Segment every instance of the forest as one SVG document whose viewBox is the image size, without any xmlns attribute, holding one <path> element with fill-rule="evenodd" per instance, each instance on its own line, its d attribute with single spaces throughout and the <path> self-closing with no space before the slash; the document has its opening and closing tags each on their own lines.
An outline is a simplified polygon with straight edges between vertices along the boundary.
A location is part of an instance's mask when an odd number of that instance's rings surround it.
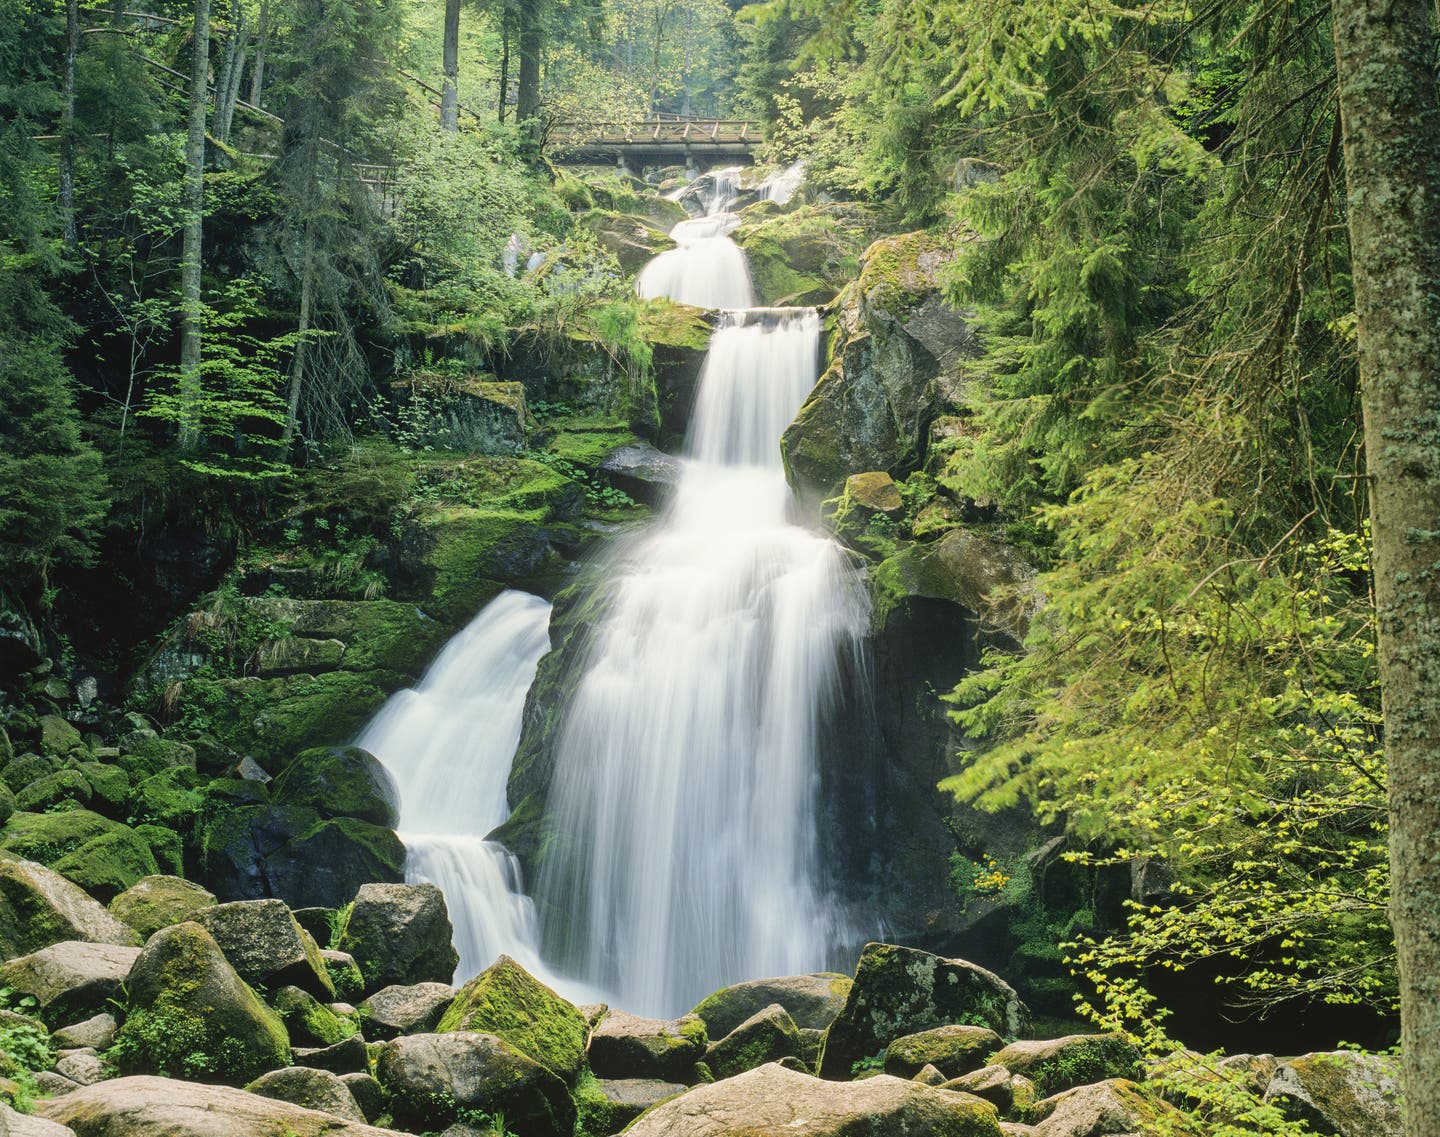
<svg viewBox="0 0 1440 1137">
<path fill-rule="evenodd" d="M 0 0 L 0 961 L 0 1130 L 37 1137 L 778 1135 L 1430 1137 L 1440 1129 L 1440 9 L 1407 0 L 1043 0 L 113 0 Z"/>
</svg>

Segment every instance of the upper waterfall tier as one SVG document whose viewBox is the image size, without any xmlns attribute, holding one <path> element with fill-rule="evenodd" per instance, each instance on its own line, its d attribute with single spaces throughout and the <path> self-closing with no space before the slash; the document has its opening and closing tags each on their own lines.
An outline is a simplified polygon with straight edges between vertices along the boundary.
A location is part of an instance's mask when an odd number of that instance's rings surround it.
<svg viewBox="0 0 1440 1137">
<path fill-rule="evenodd" d="M 707 215 L 677 223 L 670 234 L 679 247 L 660 254 L 646 266 L 635 283 L 638 294 L 646 298 L 663 296 L 698 307 L 717 309 L 744 309 L 754 304 L 754 293 L 745 254 L 727 235 L 739 225 L 739 218 L 729 211 L 737 196 L 739 171 L 724 171 L 711 174 L 711 189 L 703 199 Z"/>
</svg>

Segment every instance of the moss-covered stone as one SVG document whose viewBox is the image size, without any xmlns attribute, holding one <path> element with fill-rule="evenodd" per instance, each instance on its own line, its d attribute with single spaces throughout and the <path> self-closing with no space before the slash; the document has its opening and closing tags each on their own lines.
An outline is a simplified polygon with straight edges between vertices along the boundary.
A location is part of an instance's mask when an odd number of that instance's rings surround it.
<svg viewBox="0 0 1440 1137">
<path fill-rule="evenodd" d="M 985 1060 L 1001 1043 L 1000 1036 L 989 1028 L 958 1024 L 952 1024 L 895 1039 L 886 1049 L 884 1059 L 884 1072 L 903 1078 L 913 1078 L 928 1065 L 943 1074 L 942 1081 L 953 1079 L 985 1065 Z"/>
<path fill-rule="evenodd" d="M 311 808 L 324 817 L 353 817 L 392 829 L 399 821 L 399 796 L 393 778 L 375 756 L 357 747 L 321 747 L 303 751 L 280 771 L 270 788 L 272 800 L 281 804 Z"/>
<path fill-rule="evenodd" d="M 122 753 L 116 760 L 117 764 L 127 771 L 135 782 L 174 767 L 194 769 L 196 765 L 196 757 L 193 747 L 176 740 L 159 738 L 151 732 L 133 732 L 121 740 Z"/>
<path fill-rule="evenodd" d="M 1035 1122 L 1039 1131 L 1062 1134 L 1106 1132 L 1147 1134 L 1160 1133 L 1177 1137 L 1203 1137 L 1210 1132 L 1209 1127 L 1177 1109 L 1152 1091 L 1132 1081 L 1121 1079 L 1112 1079 L 1067 1090 L 1037 1102 L 1026 1113 L 1027 1119 Z M 1364 1130 L 1368 1137 L 1373 1137 L 1373 1130 Z"/>
<path fill-rule="evenodd" d="M 436 372 L 420 371 L 394 386 L 410 399 L 409 426 L 421 446 L 482 455 L 519 454 L 538 427 L 529 410 L 521 383 L 498 382 L 484 375 L 469 375 L 459 379 Z"/>
<path fill-rule="evenodd" d="M 146 877 L 110 900 L 109 911 L 145 939 L 162 928 L 189 920 L 203 909 L 213 906 L 216 902 L 215 896 L 199 885 L 172 875 L 156 875 Z"/>
<path fill-rule="evenodd" d="M 127 806 L 131 785 L 130 775 L 119 766 L 93 761 L 78 764 L 75 768 L 86 780 L 91 790 L 91 807 L 107 816 L 118 817 Z"/>
<path fill-rule="evenodd" d="M 33 782 L 49 775 L 58 767 L 54 759 L 34 754 L 23 754 L 9 761 L 0 772 L 0 779 L 13 792 L 22 791 Z"/>
<path fill-rule="evenodd" d="M 834 1079 L 849 1078 L 855 1063 L 881 1054 L 895 1039 L 950 1024 L 983 1026 L 1012 1038 L 1027 1029 L 1030 1013 L 1012 989 L 996 975 L 967 961 L 947 959 L 910 948 L 874 943 L 865 947 L 845 1006 L 828 1031 L 821 1059 L 821 1076 Z"/>
<path fill-rule="evenodd" d="M 184 843 L 179 833 L 163 826 L 150 823 L 144 823 L 134 827 L 135 832 L 149 847 L 161 873 L 173 876 L 181 876 L 184 872 Z"/>
<path fill-rule="evenodd" d="M 829 972 L 749 981 L 723 988 L 700 1002 L 691 1012 L 705 1021 L 709 1037 L 719 1039 L 727 1035 L 743 1022 L 772 1004 L 779 1004 L 789 1013 L 799 1029 L 823 1029 L 829 1026 L 845 1004 L 852 982 L 849 976 Z"/>
<path fill-rule="evenodd" d="M 859 271 L 859 255 L 865 247 L 870 228 L 869 221 L 861 208 L 851 203 L 804 205 L 792 210 L 767 209 L 760 203 L 745 210 L 741 226 L 734 232 L 734 239 L 747 254 L 758 300 L 766 305 L 802 305 L 827 303 Z"/>
<path fill-rule="evenodd" d="M 471 1031 L 495 1035 L 570 1083 L 574 1082 L 585 1059 L 587 1024 L 582 1012 L 533 977 L 509 956 L 502 956 L 493 965 L 465 985 L 440 1020 L 437 1032 Z"/>
<path fill-rule="evenodd" d="M 73 769 L 63 769 L 45 775 L 21 789 L 15 796 L 16 810 L 41 813 L 54 809 L 82 808 L 89 805 L 93 792 L 89 782 L 80 771 Z"/>
<path fill-rule="evenodd" d="M 286 986 L 277 991 L 271 1003 L 284 1022 L 293 1046 L 328 1047 L 356 1033 L 359 1028 L 354 1020 L 338 1016 L 308 992 L 296 986 Z"/>
<path fill-rule="evenodd" d="M 41 754 L 49 756 L 61 756 L 86 750 L 83 737 L 79 731 L 59 715 L 50 714 L 41 716 L 39 723 L 39 747 Z"/>
<path fill-rule="evenodd" d="M 1117 1078 L 1134 1080 L 1144 1077 L 1140 1051 L 1132 1042 L 1117 1034 L 1094 1035 L 1072 1035 L 1050 1040 L 1013 1042 L 991 1056 L 989 1062 L 1031 1079 L 1041 1096 L 1048 1096 L 1079 1085 Z"/>
<path fill-rule="evenodd" d="M 454 627 L 470 617 L 503 589 L 502 582 L 526 579 L 541 572 L 552 553 L 544 510 L 486 510 L 457 506 L 431 515 L 421 522 L 429 541 L 420 563 L 431 579 L 426 610 Z"/>
<path fill-rule="evenodd" d="M 596 1074 L 604 1078 L 656 1078 L 667 1081 L 693 1081 L 693 1066 L 704 1058 L 708 1040 L 704 1022 L 693 1014 L 674 1020 L 651 1019 L 612 1010 L 597 1025 L 591 1035 L 589 1054 L 590 1065 Z"/>
<path fill-rule="evenodd" d="M 135 932 L 115 918 L 77 886 L 57 873 L 35 862 L 18 860 L 0 856 L 0 957 L 10 959 L 62 941 L 75 940 L 124 945 L 139 944 Z"/>
<path fill-rule="evenodd" d="M 753 1015 L 721 1039 L 711 1044 L 705 1054 L 704 1061 L 716 1078 L 728 1078 L 767 1063 L 787 1057 L 799 1057 L 803 1049 L 797 1026 L 785 1008 L 777 1004 L 772 1004 Z"/>
<path fill-rule="evenodd" d="M 1307 1123 L 1317 1133 L 1335 1134 L 1339 1137 L 1397 1137 L 1402 1132 L 1401 1115 L 1402 1092 L 1398 1059 L 1389 1056 L 1339 1051 L 1306 1054 L 1279 1064 L 1264 1093 L 1265 1099 L 1278 1106 L 1289 1118 Z"/>
<path fill-rule="evenodd" d="M 957 527 L 932 544 L 911 546 L 882 562 L 872 574 L 872 587 L 876 600 L 873 618 L 880 625 L 897 604 L 914 597 L 947 601 L 976 614 L 988 627 L 1022 641 L 1041 599 L 1033 584 L 1035 572 L 1013 548 L 987 535 Z"/>
<path fill-rule="evenodd" d="M 405 848 L 392 829 L 347 817 L 322 820 L 264 859 L 264 874 L 274 895 L 293 907 L 340 907 L 364 884 L 374 882 L 398 882 L 404 879 Z"/>
<path fill-rule="evenodd" d="M 186 922 L 158 931 L 150 939 L 127 979 L 128 1007 L 111 1056 L 125 1072 L 148 1072 L 242 1084 L 267 1071 L 289 1065 L 290 1044 L 283 1022 L 236 974 L 209 933 L 198 924 Z"/>
<path fill-rule="evenodd" d="M 592 209 L 578 218 L 578 223 L 595 236 L 600 245 L 613 254 L 623 270 L 628 273 L 636 273 L 653 257 L 675 245 L 665 228 L 643 217 L 601 209 Z"/>
<path fill-rule="evenodd" d="M 205 799 L 201 789 L 209 780 L 189 767 L 172 767 L 138 782 L 132 789 L 130 803 L 131 815 L 138 820 L 163 826 L 177 831 L 189 832 Z"/>
<path fill-rule="evenodd" d="M 150 845 L 141 834 L 127 826 L 118 825 L 114 830 L 96 837 L 55 861 L 51 867 L 104 903 L 145 877 L 158 873 L 159 866 Z"/>
</svg>

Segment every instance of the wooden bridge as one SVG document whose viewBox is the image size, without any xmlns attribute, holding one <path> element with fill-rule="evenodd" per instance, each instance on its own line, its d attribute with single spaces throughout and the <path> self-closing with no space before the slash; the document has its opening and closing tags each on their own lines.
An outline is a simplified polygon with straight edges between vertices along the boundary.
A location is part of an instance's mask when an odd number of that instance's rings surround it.
<svg viewBox="0 0 1440 1137">
<path fill-rule="evenodd" d="M 678 164 L 693 165 L 718 161 L 734 163 L 753 162 L 755 150 L 764 143 L 762 128 L 757 121 L 664 117 L 625 123 L 557 123 L 551 126 L 546 139 L 545 151 L 555 161 L 572 164 L 614 162 L 632 166 Z"/>
</svg>

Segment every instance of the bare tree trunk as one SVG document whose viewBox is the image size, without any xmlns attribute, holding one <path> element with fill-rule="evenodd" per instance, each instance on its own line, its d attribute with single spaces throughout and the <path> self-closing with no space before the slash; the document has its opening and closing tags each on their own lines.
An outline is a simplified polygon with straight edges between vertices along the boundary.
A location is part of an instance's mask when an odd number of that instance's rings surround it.
<svg viewBox="0 0 1440 1137">
<path fill-rule="evenodd" d="M 1332 7 L 1340 89 L 1374 554 L 1374 573 L 1389 789 L 1391 884 L 1390 917 L 1396 936 L 1400 984 L 1406 1137 L 1433 1137 L 1440 1132 L 1440 570 L 1440 244 L 1440 96 L 1432 66 L 1436 44 L 1427 0 L 1345 0 Z"/>
<path fill-rule="evenodd" d="M 517 105 L 517 120 L 533 140 L 539 137 L 540 84 L 541 54 L 543 47 L 543 33 L 536 0 L 521 0 L 519 7 L 519 59 Z"/>
<path fill-rule="evenodd" d="M 460 0 L 446 0 L 445 8 L 442 56 L 443 74 L 441 109 L 441 126 L 443 130 L 453 132 L 458 131 L 458 59 L 460 12 Z"/>
<path fill-rule="evenodd" d="M 268 40 L 268 0 L 263 0 L 260 8 L 258 20 L 256 50 L 252 71 L 248 102 L 255 107 L 261 106 Z"/>
<path fill-rule="evenodd" d="M 289 446 L 297 435 L 302 391 L 307 363 L 308 341 L 312 323 L 315 268 L 315 239 L 312 223 L 307 220 L 304 231 L 301 273 L 301 296 L 297 330 L 300 334 L 293 359 L 288 393 L 286 418 L 281 439 L 283 445 Z"/>
<path fill-rule="evenodd" d="M 512 19 L 510 3 L 506 2 L 502 18 L 502 52 L 500 70 L 498 109 L 498 121 L 503 124 L 506 118 L 510 63 L 510 51 L 512 31 Z"/>
<path fill-rule="evenodd" d="M 213 134 L 218 141 L 227 142 L 230 136 L 249 37 L 243 8 L 238 0 L 230 0 L 230 29 L 227 37 L 222 68 L 216 83 L 215 101 L 216 105 Z"/>
<path fill-rule="evenodd" d="M 75 78 L 80 34 L 78 0 L 66 0 L 66 45 L 63 76 L 63 101 L 61 127 L 61 149 L 58 194 L 58 202 L 64 224 L 63 237 L 64 247 L 70 251 L 77 244 L 77 226 L 74 201 L 75 147 L 74 130 L 75 104 Z"/>
<path fill-rule="evenodd" d="M 198 405 L 201 393 L 201 263 L 203 239 L 203 218 L 205 138 L 210 22 L 210 0 L 196 0 L 194 16 L 192 70 L 189 97 L 189 118 L 185 151 L 186 166 L 183 193 L 184 221 L 181 264 L 181 307 L 180 384 L 182 411 L 179 442 L 182 449 L 193 450 L 199 443 Z"/>
</svg>

